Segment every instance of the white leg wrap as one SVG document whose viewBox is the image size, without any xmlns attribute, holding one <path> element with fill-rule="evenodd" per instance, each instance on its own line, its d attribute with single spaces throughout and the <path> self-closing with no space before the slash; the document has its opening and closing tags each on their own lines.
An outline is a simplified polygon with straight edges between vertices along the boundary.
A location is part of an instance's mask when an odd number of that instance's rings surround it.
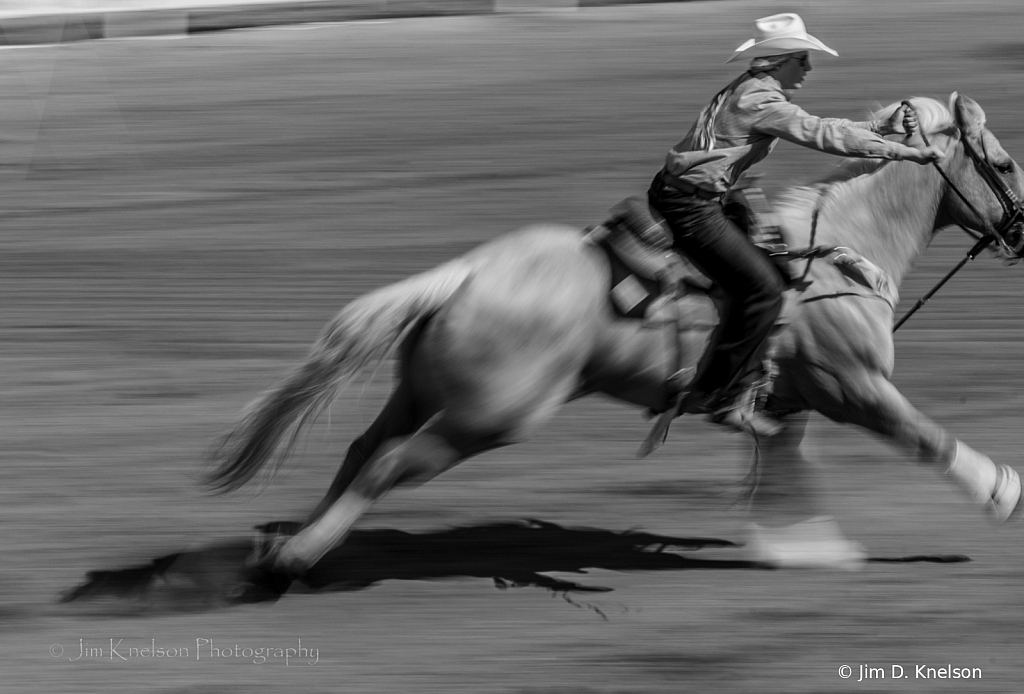
<svg viewBox="0 0 1024 694">
<path fill-rule="evenodd" d="M 1021 485 L 1019 476 L 1014 469 L 1006 465 L 996 465 L 987 457 L 973 450 L 961 442 L 957 441 L 956 453 L 947 473 L 978 503 L 985 506 L 997 521 L 1006 521 L 1021 508 Z"/>
<path fill-rule="evenodd" d="M 997 469 L 994 463 L 987 457 L 975 451 L 962 442 L 957 440 L 955 454 L 947 472 L 968 495 L 978 504 L 985 504 L 990 501 L 995 488 L 997 477 Z"/>
<path fill-rule="evenodd" d="M 782 527 L 774 528 L 753 524 L 749 527 L 748 550 L 751 561 L 777 568 L 817 568 L 847 570 L 857 570 L 863 567 L 867 559 L 867 553 L 861 544 L 847 540 L 834 519 L 826 516 L 819 516 Z"/>
<path fill-rule="evenodd" d="M 1019 515 L 1021 511 L 1021 483 L 1018 473 L 1012 468 L 1006 465 L 999 465 L 998 470 L 998 475 L 989 508 L 996 520 L 1003 522 L 1008 520 L 1013 516 Z"/>
</svg>

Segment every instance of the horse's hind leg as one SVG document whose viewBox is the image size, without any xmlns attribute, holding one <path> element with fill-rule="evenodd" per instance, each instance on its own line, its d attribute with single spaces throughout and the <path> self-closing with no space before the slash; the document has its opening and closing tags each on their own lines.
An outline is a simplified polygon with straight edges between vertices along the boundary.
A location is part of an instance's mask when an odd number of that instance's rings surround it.
<svg viewBox="0 0 1024 694">
<path fill-rule="evenodd" d="M 385 443 L 413 434 L 424 422 L 424 418 L 431 414 L 416 406 L 408 381 L 400 376 L 400 381 L 383 409 L 367 430 L 351 443 L 341 466 L 325 495 L 306 519 L 303 528 L 313 525 L 332 508 Z M 261 565 L 289 540 L 290 535 L 279 531 L 272 534 L 259 536 L 254 550 L 249 560 L 250 564 Z"/>
<path fill-rule="evenodd" d="M 412 436 L 392 439 L 384 444 L 358 472 L 336 501 L 318 518 L 281 546 L 273 560 L 275 569 L 299 576 L 322 558 L 328 551 L 343 540 L 355 523 L 374 502 L 398 485 L 424 483 L 468 458 L 488 450 L 524 439 L 540 424 L 551 417 L 570 396 L 576 383 L 575 376 L 563 374 L 561 380 L 553 376 L 546 379 L 544 388 L 533 389 L 510 408 L 504 400 L 499 407 L 488 407 L 486 395 L 443 410 Z M 488 426 L 479 426 L 480 421 L 490 422 Z M 492 416 L 479 416 L 487 410 Z"/>
<path fill-rule="evenodd" d="M 417 390 L 422 391 L 431 386 L 424 386 L 422 377 L 416 379 L 416 373 L 424 368 L 417 369 L 415 362 L 417 350 L 424 329 L 429 325 L 429 321 L 424 321 L 406 338 L 401 347 L 396 372 L 396 386 L 383 409 L 366 431 L 353 441 L 349 447 L 342 464 L 323 499 L 319 502 L 307 520 L 307 525 L 318 519 L 336 502 L 378 450 L 389 440 L 411 435 L 426 423 L 438 410 L 438 405 L 429 402 L 429 398 L 417 397 Z"/>
<path fill-rule="evenodd" d="M 395 438 L 410 435 L 423 425 L 432 412 L 426 411 L 415 402 L 410 384 L 407 379 L 400 376 L 400 381 L 381 412 L 367 430 L 351 443 L 342 464 L 324 497 L 309 516 L 307 524 L 316 521 L 335 503 L 352 483 L 368 462 L 384 443 Z"/>
<path fill-rule="evenodd" d="M 295 575 L 301 575 L 344 539 L 355 523 L 371 505 L 394 487 L 405 484 L 422 484 L 469 457 L 504 443 L 502 439 L 492 436 L 469 436 L 450 425 L 443 413 L 414 435 L 389 441 L 362 467 L 348 486 L 325 512 L 282 546 L 274 559 L 274 568 Z"/>
</svg>

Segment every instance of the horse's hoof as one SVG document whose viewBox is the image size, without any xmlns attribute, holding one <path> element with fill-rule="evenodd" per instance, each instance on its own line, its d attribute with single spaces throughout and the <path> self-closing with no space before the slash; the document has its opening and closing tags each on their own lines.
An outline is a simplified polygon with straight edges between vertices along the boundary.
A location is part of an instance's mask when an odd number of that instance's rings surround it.
<svg viewBox="0 0 1024 694">
<path fill-rule="evenodd" d="M 300 578 L 306 574 L 312 566 L 294 553 L 293 548 L 289 548 L 289 542 L 295 539 L 293 535 L 276 534 L 270 535 L 258 534 L 252 550 L 246 560 L 246 568 L 252 571 L 260 571 L 283 575 L 293 579 Z"/>
<path fill-rule="evenodd" d="M 280 551 L 290 538 L 290 536 L 281 534 L 265 534 L 257 531 L 252 550 L 245 560 L 245 566 L 250 569 L 272 569 Z"/>
<path fill-rule="evenodd" d="M 265 569 L 252 569 L 246 573 L 245 580 L 228 593 L 227 598 L 229 602 L 236 604 L 244 604 L 276 601 L 288 590 L 293 580 L 289 575 Z"/>
<path fill-rule="evenodd" d="M 862 570 L 867 560 L 867 553 L 862 544 L 847 540 L 842 534 L 834 520 L 829 517 L 817 517 L 779 528 L 770 528 L 754 524 L 750 526 L 748 548 L 751 561 L 770 568 L 818 568 L 851 571 Z"/>
<path fill-rule="evenodd" d="M 990 511 L 997 521 L 1004 522 L 1014 518 L 1019 518 L 1024 512 L 1024 506 L 1022 502 L 1021 483 L 1018 473 L 1007 465 L 1003 464 L 997 466 L 997 478 L 989 506 Z"/>
<path fill-rule="evenodd" d="M 297 556 L 285 545 L 278 550 L 273 558 L 271 566 L 272 571 L 289 576 L 293 579 L 300 578 L 306 575 L 312 567 L 308 562 Z"/>
</svg>

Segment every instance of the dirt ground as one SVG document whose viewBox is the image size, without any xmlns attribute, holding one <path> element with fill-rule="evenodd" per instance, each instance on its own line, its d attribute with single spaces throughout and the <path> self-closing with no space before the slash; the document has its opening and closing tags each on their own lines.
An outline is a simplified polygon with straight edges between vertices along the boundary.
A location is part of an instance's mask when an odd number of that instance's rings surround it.
<svg viewBox="0 0 1024 694">
<path fill-rule="evenodd" d="M 832 513 L 875 559 L 860 573 L 764 571 L 743 562 L 744 511 L 734 502 L 751 453 L 742 440 L 695 421 L 678 422 L 666 447 L 643 462 L 632 455 L 648 428 L 636 410 L 598 398 L 571 404 L 531 442 L 482 456 L 419 489 L 397 492 L 373 509 L 317 585 L 296 586 L 276 602 L 227 607 L 221 599 L 257 523 L 301 518 L 320 499 L 348 443 L 375 415 L 390 388 L 387 369 L 349 390 L 263 495 L 209 496 L 198 483 L 207 451 L 247 402 L 302 358 L 323 324 L 347 301 L 528 223 L 554 220 L 584 227 L 626 195 L 641 192 L 699 109 L 738 69 L 721 64 L 761 15 L 795 9 L 841 59 L 818 59 L 798 102 L 817 114 L 860 118 L 869 108 L 913 95 L 944 97 L 956 89 L 978 100 L 1008 152 L 1024 158 L 1022 10 L 1018 0 L 782 3 L 745 1 L 641 5 L 536 14 L 391 21 L 220 33 L 179 40 L 108 41 L 0 51 L 2 235 L 0 258 L 0 547 L 1 690 L 13 692 L 443 692 L 539 694 L 549 692 L 1020 692 L 1023 564 L 1020 527 L 994 528 L 943 480 L 858 431 L 815 420 L 808 442 Z M 968 266 L 899 333 L 896 383 L 921 409 L 980 451 L 1020 467 L 1022 270 L 984 256 Z M 181 552 L 146 594 L 56 602 L 91 571 L 133 568 Z M 771 193 L 826 172 L 835 159 L 782 143 L 762 168 Z M 971 242 L 952 228 L 943 232 L 901 292 L 905 309 L 964 254 Z M 979 668 L 980 679 L 922 679 L 918 667 Z"/>
</svg>

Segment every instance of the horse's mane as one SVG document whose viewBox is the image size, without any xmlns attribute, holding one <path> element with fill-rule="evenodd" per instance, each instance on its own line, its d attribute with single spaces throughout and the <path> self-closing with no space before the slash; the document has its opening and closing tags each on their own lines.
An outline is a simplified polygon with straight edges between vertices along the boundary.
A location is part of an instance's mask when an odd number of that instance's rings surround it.
<svg viewBox="0 0 1024 694">
<path fill-rule="evenodd" d="M 889 160 L 848 158 L 841 161 L 834 170 L 818 181 L 788 189 L 781 194 L 778 203 L 780 207 L 807 209 L 818 204 L 827 193 L 838 192 L 847 186 L 852 180 L 877 173 L 887 164 Z M 951 107 L 946 105 L 935 99 L 924 97 L 914 97 L 909 100 L 917 113 L 919 125 L 923 132 L 930 135 L 949 132 L 955 127 Z M 896 102 L 872 111 L 869 116 L 871 120 L 888 120 L 903 102 Z"/>
</svg>

